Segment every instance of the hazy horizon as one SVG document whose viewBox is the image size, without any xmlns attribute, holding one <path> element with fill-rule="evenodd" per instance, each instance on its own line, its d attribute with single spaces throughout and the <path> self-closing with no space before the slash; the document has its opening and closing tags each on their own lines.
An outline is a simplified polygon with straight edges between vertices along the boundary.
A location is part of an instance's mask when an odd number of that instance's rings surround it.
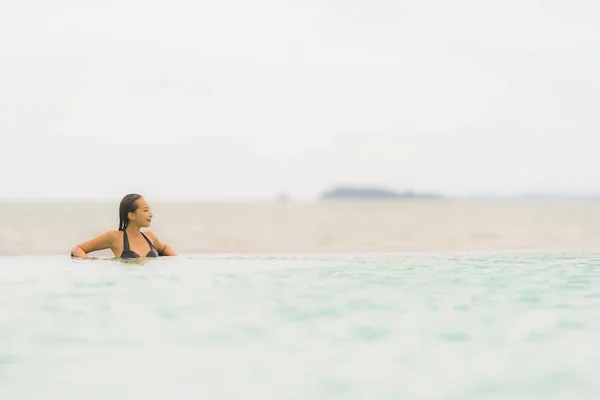
<svg viewBox="0 0 600 400">
<path fill-rule="evenodd" d="M 504 201 L 545 201 L 562 201 L 593 201 L 600 200 L 600 193 L 570 193 L 549 192 L 488 194 L 490 193 L 472 193 L 448 195 L 443 193 L 431 192 L 414 192 L 418 194 L 431 194 L 440 197 L 424 198 L 417 197 L 413 198 L 408 197 L 388 198 L 366 197 L 331 198 L 327 199 L 322 198 L 325 190 L 311 196 L 295 197 L 286 192 L 281 192 L 268 196 L 259 196 L 255 197 L 243 196 L 220 197 L 214 196 L 166 196 L 162 195 L 152 196 L 142 193 L 151 203 L 180 203 L 233 204 L 238 203 L 242 204 L 263 203 L 308 203 L 340 201 L 345 202 L 381 202 L 399 201 L 404 202 L 409 201 L 424 202 L 449 200 L 456 201 L 475 201 L 479 200 Z M 0 204 L 39 203 L 64 203 L 68 204 L 85 203 L 114 203 L 119 201 L 125 194 L 133 192 L 125 192 L 119 195 L 109 196 L 79 197 L 75 196 L 63 197 L 0 197 Z M 395 191 L 402 195 L 404 190 Z M 285 198 L 281 199 L 282 194 Z"/>
</svg>

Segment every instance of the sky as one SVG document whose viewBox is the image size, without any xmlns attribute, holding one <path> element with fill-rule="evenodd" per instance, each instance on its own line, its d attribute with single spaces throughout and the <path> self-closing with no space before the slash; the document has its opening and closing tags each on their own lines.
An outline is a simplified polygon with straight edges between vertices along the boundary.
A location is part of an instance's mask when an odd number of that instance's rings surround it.
<svg viewBox="0 0 600 400">
<path fill-rule="evenodd" d="M 0 199 L 113 199 L 134 191 L 155 199 L 271 199 L 284 190 L 294 199 L 312 199 L 334 185 L 372 185 L 456 195 L 483 194 L 505 195 L 535 192 L 571 194 L 600 193 L 600 112 L 600 3 L 594 1 L 470 0 L 412 2 L 384 0 L 254 0 L 191 1 L 91 0 L 25 0 L 0 6 Z"/>
</svg>

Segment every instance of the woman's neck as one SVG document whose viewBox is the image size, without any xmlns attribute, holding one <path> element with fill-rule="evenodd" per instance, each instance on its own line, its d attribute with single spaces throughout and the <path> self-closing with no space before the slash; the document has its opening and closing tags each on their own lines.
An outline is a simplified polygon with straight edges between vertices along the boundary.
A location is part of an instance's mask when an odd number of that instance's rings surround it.
<svg viewBox="0 0 600 400">
<path fill-rule="evenodd" d="M 140 227 L 136 225 L 128 225 L 125 229 L 128 234 L 136 234 L 140 233 Z"/>
</svg>

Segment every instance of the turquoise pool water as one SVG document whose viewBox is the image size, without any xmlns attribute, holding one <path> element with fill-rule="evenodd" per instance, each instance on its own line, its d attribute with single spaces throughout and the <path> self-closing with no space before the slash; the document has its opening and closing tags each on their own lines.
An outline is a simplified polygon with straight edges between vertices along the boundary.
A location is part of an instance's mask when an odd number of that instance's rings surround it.
<svg viewBox="0 0 600 400">
<path fill-rule="evenodd" d="M 65 257 L 0 257 L 0 399 L 20 399 L 327 399 L 600 399 L 600 253 L 549 253 L 280 256 L 188 256 L 131 263 L 109 260 L 73 261 Z"/>
</svg>

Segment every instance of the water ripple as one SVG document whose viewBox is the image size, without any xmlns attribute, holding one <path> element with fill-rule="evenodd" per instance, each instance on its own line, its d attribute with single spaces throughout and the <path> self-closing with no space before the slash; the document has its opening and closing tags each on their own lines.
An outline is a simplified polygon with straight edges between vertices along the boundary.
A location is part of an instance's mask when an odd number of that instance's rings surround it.
<svg viewBox="0 0 600 400">
<path fill-rule="evenodd" d="M 195 257 L 151 261 L 135 265 L 107 261 L 75 262 L 64 258 L 0 257 L 0 398 L 32 398 L 47 397 L 99 399 L 128 396 L 149 399 L 192 395 L 223 399 L 251 398 L 296 399 L 417 399 L 428 398 L 471 399 L 594 399 L 600 397 L 600 268 L 600 257 L 593 254 L 517 254 L 305 256 Z"/>
</svg>

